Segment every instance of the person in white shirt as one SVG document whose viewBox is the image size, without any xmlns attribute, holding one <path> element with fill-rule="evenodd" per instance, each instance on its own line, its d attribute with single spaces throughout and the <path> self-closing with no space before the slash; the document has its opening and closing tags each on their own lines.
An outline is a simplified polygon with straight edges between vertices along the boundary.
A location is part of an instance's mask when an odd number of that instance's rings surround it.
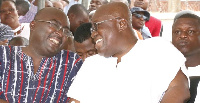
<svg viewBox="0 0 200 103">
<path fill-rule="evenodd" d="M 144 40 L 139 40 L 135 37 L 131 21 L 131 14 L 129 9 L 124 3 L 118 2 L 112 2 L 114 3 L 105 4 L 98 8 L 92 18 L 92 33 L 91 37 L 93 38 L 98 54 L 90 57 L 86 58 L 83 64 L 74 81 L 69 89 L 68 96 L 71 97 L 70 102 L 81 103 L 160 103 L 183 103 L 188 100 L 190 96 L 189 91 L 189 87 L 186 68 L 184 64 L 185 60 L 184 56 L 173 46 L 171 42 L 158 37 Z M 158 61 L 156 63 L 153 61 Z"/>
<path fill-rule="evenodd" d="M 178 13 L 177 13 L 174 19 L 174 22 L 172 26 L 172 42 L 177 49 L 180 50 L 185 57 L 186 59 L 185 65 L 188 67 L 188 74 L 190 78 L 190 91 L 191 97 L 189 102 L 187 103 L 200 103 L 200 62 L 200 37 L 200 17 L 194 14 L 193 12 L 189 11 L 182 11 Z"/>
</svg>

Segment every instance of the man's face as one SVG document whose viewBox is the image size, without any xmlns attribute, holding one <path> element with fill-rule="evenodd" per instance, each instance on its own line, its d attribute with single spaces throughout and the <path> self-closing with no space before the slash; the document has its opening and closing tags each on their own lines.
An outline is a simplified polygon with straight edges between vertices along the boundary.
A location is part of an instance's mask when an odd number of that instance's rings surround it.
<svg viewBox="0 0 200 103">
<path fill-rule="evenodd" d="M 145 10 L 147 10 L 148 4 L 149 4 L 149 0 L 135 0 L 134 3 L 135 8 L 136 7 L 140 7 Z"/>
<path fill-rule="evenodd" d="M 18 15 L 15 4 L 13 2 L 9 1 L 3 1 L 0 9 L 1 12 L 0 13 L 1 21 L 2 23 L 10 26 L 11 25 L 15 24 L 16 21 L 18 21 Z"/>
<path fill-rule="evenodd" d="M 79 26 L 84 23 L 88 23 L 90 19 L 89 20 L 89 15 L 85 13 L 81 16 L 77 16 L 77 14 L 74 19 L 70 19 L 70 30 L 74 33 Z"/>
<path fill-rule="evenodd" d="M 66 39 L 63 38 L 68 35 L 69 35 L 69 22 L 66 16 L 62 11 L 58 12 L 59 10 L 55 10 L 57 11 L 55 14 L 54 12 L 51 14 L 49 13 L 45 15 L 45 14 L 35 19 L 30 25 L 33 26 L 32 32 L 30 38 L 30 42 L 33 47 L 43 55 L 50 57 L 54 55 L 62 49 L 64 45 Z M 60 30 L 57 28 L 56 27 L 62 28 Z M 49 12 L 51 12 L 50 10 Z M 36 42 L 38 43 L 35 43 Z"/>
<path fill-rule="evenodd" d="M 102 5 L 103 5 L 103 1 L 105 0 L 91 0 L 89 7 L 89 11 L 96 10 L 98 8 Z"/>
<path fill-rule="evenodd" d="M 95 28 L 97 29 L 92 32 L 92 38 L 93 38 L 95 43 L 95 47 L 100 55 L 107 57 L 113 56 L 118 52 L 119 52 L 117 48 L 118 48 L 117 45 L 118 47 L 120 43 L 117 41 L 119 40 L 121 35 L 119 35 L 119 31 L 118 31 L 116 23 L 119 18 L 114 17 L 110 17 L 104 16 L 104 18 L 101 18 L 101 19 L 93 17 L 92 19 L 93 23 L 93 28 Z M 99 14 L 101 14 L 100 12 Z"/>
<path fill-rule="evenodd" d="M 175 21 L 174 25 L 172 27 L 172 42 L 178 50 L 179 50 L 186 56 L 184 57 L 189 56 L 197 52 L 199 52 L 200 48 L 200 26 L 198 20 L 191 18 L 179 18 L 179 19 Z"/>
<path fill-rule="evenodd" d="M 92 38 L 90 38 L 81 43 L 79 43 L 75 41 L 74 45 L 75 47 L 76 52 L 80 57 L 81 55 L 81 57 L 83 60 L 84 62 L 86 58 L 95 54 L 97 54 L 97 49 L 96 51 L 95 46 L 92 40 Z"/>
<path fill-rule="evenodd" d="M 132 13 L 132 24 L 133 28 L 137 30 L 141 29 L 144 25 L 145 21 L 143 17 L 144 17 L 144 13 L 142 12 L 134 12 L 136 13 Z"/>
</svg>

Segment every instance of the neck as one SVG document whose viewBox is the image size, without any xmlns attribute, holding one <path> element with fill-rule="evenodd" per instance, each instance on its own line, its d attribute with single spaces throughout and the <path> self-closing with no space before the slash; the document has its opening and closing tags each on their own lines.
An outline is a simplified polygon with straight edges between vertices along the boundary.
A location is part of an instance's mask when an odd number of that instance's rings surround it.
<svg viewBox="0 0 200 103">
<path fill-rule="evenodd" d="M 14 23 L 10 25 L 9 26 L 14 30 L 20 26 L 20 23 L 18 22 L 16 23 Z"/>
<path fill-rule="evenodd" d="M 134 46 L 136 43 L 138 39 L 135 37 L 134 36 L 131 40 L 130 38 L 128 39 L 127 37 L 125 45 L 121 48 L 120 47 L 121 50 L 119 54 L 118 52 L 115 56 L 114 54 L 113 56 L 118 58 L 117 63 L 121 62 L 121 57 L 128 53 Z M 133 35 L 134 35 L 134 34 L 133 33 Z M 128 42 L 128 40 L 129 40 L 129 41 Z"/>
<path fill-rule="evenodd" d="M 194 55 L 188 56 L 185 58 L 187 59 L 185 63 L 186 67 L 194 67 L 200 65 L 200 52 Z"/>
</svg>

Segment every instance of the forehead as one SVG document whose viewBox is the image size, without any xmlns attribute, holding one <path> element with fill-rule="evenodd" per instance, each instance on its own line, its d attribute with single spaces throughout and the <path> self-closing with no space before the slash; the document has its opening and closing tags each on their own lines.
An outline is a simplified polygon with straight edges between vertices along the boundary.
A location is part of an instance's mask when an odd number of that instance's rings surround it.
<svg viewBox="0 0 200 103">
<path fill-rule="evenodd" d="M 174 23 L 174 26 L 181 26 L 188 25 L 193 26 L 200 27 L 200 24 L 197 19 L 193 18 L 181 18 L 177 19 Z"/>
<path fill-rule="evenodd" d="M 79 43 L 75 41 L 75 48 L 77 51 L 82 50 L 89 51 L 87 50 L 95 49 L 94 43 L 93 43 L 91 38 L 90 38 L 86 40 L 81 43 Z"/>
<path fill-rule="evenodd" d="M 7 8 L 10 7 L 14 7 L 12 8 L 16 7 L 15 4 L 11 1 L 3 1 L 1 5 L 1 9 Z"/>
</svg>

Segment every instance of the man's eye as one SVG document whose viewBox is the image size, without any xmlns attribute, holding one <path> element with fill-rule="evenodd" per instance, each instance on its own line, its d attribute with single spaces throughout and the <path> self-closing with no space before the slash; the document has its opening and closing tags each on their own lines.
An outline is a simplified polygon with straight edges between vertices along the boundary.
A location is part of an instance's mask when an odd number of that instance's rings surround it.
<svg viewBox="0 0 200 103">
<path fill-rule="evenodd" d="M 190 30 L 186 32 L 190 35 L 193 35 L 195 32 L 192 30 Z"/>
<path fill-rule="evenodd" d="M 12 8 L 10 8 L 9 11 L 11 11 L 11 12 L 15 10 Z"/>
<path fill-rule="evenodd" d="M 178 35 L 180 35 L 181 31 L 178 30 L 173 33 L 173 34 Z"/>
</svg>

